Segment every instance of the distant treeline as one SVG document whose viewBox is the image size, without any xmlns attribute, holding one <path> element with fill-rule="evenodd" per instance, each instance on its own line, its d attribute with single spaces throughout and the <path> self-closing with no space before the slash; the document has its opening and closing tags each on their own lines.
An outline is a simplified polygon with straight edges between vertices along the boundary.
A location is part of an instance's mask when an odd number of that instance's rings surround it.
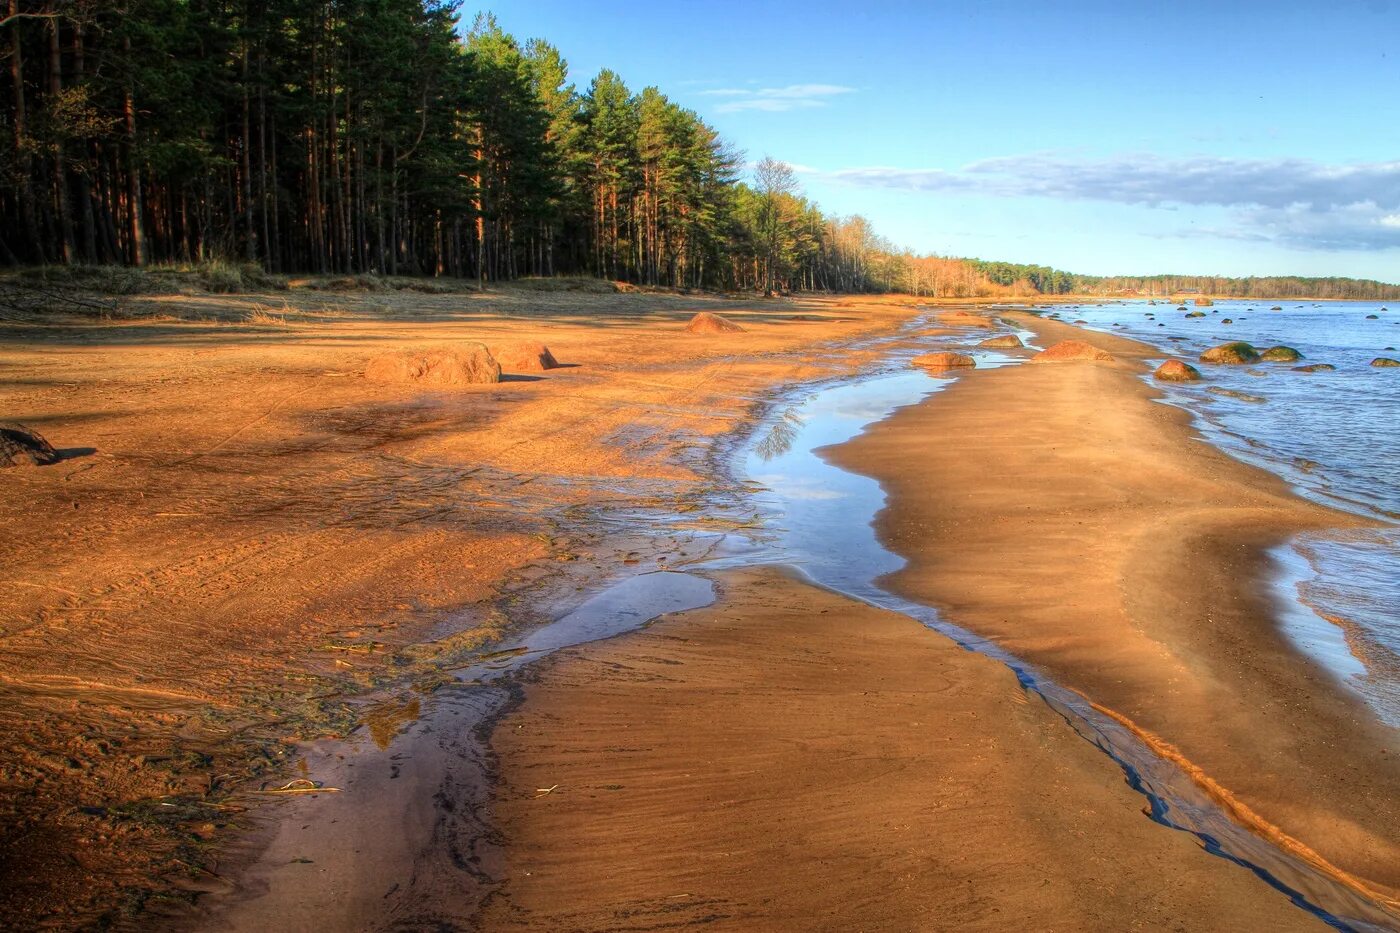
<svg viewBox="0 0 1400 933">
<path fill-rule="evenodd" d="M 1109 277 L 1075 276 L 1079 292 L 1104 295 L 1136 293 L 1143 296 L 1168 296 L 1192 293 L 1259 299 L 1296 298 L 1376 300 L 1400 300 L 1400 286 L 1372 280 L 1331 277 L 1303 277 L 1281 276 L 1232 278 L 1221 277 L 1165 275 L 1146 277 Z"/>
<path fill-rule="evenodd" d="M 1168 297 L 1191 293 L 1248 298 L 1290 298 L 1400 300 L 1400 286 L 1377 281 L 1335 277 L 1231 277 L 1166 275 L 1139 277 L 1079 275 L 1037 265 L 968 260 L 991 284 L 1011 288 L 1023 294 L 1036 293 L 1048 295 L 1079 294 L 1156 297 Z"/>
<path fill-rule="evenodd" d="M 494 281 L 529 275 L 585 274 L 652 285 L 760 290 L 896 291 L 950 297 L 1194 291 L 1260 296 L 1397 298 L 1397 287 L 1339 279 L 1098 278 L 1037 266 L 914 255 L 879 237 L 862 217 L 832 218 L 803 196 L 789 167 L 765 158 L 742 183 L 743 158 L 694 112 L 679 106 L 654 86 L 635 92 L 608 69 L 579 89 L 558 50 L 540 38 L 521 43 L 484 15 L 463 31 L 456 2 L 440 0 L 5 0 L 0 9 L 0 138 L 0 263 L 160 264 L 236 260 L 276 273 L 368 273 L 455 276 Z"/>
</svg>

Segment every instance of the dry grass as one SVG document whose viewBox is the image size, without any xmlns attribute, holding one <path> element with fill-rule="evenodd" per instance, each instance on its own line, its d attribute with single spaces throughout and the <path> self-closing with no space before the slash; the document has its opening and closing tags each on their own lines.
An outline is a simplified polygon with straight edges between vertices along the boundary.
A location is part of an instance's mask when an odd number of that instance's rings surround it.
<svg viewBox="0 0 1400 933">
<path fill-rule="evenodd" d="M 270 307 L 259 305 L 245 315 L 244 319 L 246 323 L 258 326 L 285 327 L 291 324 L 286 317 L 273 313 Z"/>
</svg>

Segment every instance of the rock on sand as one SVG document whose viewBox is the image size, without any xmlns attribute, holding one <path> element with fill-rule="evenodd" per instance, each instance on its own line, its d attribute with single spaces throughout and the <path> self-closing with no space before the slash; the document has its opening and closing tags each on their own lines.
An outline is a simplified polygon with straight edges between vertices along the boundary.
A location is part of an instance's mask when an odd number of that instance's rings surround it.
<svg viewBox="0 0 1400 933">
<path fill-rule="evenodd" d="M 547 346 L 541 343 L 526 341 L 514 342 L 494 345 L 489 349 L 492 355 L 503 370 L 511 372 L 538 372 L 556 368 L 560 365 Z"/>
<path fill-rule="evenodd" d="M 685 330 L 690 333 L 699 334 L 710 334 L 744 332 L 744 328 L 737 324 L 711 312 L 698 312 L 686 326 Z"/>
<path fill-rule="evenodd" d="M 0 468 L 48 465 L 56 462 L 61 458 L 52 446 L 37 432 L 19 423 L 0 423 Z"/>
<path fill-rule="evenodd" d="M 993 337 L 984 340 L 976 345 L 980 348 L 998 349 L 1013 348 L 1021 348 L 1025 345 L 1018 336 L 1013 334 L 1006 334 Z"/>
<path fill-rule="evenodd" d="M 1032 357 L 1032 362 L 1091 361 L 1113 361 L 1112 355 L 1105 351 L 1085 342 L 1077 340 L 1066 340 L 1055 344 Z"/>
<path fill-rule="evenodd" d="M 935 352 L 916 357 L 911 361 L 914 365 L 933 371 L 942 371 L 957 368 L 971 368 L 976 366 L 975 360 L 970 356 L 954 352 Z"/>
<path fill-rule="evenodd" d="M 1208 363 L 1225 364 L 1241 364 L 1257 362 L 1261 356 L 1256 349 L 1247 342 L 1237 341 L 1223 344 L 1210 348 L 1200 355 L 1200 361 Z"/>
<path fill-rule="evenodd" d="M 500 382 L 501 367 L 483 344 L 467 344 L 390 352 L 371 359 L 366 367 L 365 377 L 374 382 L 397 383 L 413 382 L 439 386 L 454 386 Z"/>
<path fill-rule="evenodd" d="M 1201 380 L 1201 373 L 1196 368 L 1179 360 L 1171 359 L 1161 364 L 1154 373 L 1155 378 L 1162 381 L 1175 382 L 1187 382 Z"/>
</svg>

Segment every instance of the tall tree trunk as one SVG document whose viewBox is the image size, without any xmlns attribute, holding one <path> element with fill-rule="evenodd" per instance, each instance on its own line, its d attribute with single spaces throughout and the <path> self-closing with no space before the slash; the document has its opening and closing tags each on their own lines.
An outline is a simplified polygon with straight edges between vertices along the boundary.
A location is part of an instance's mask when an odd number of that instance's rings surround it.
<svg viewBox="0 0 1400 933">
<path fill-rule="evenodd" d="M 73 221 L 69 205 L 69 175 L 65 144 L 60 140 L 55 149 L 53 182 L 55 195 L 55 207 L 59 223 L 63 259 L 67 264 L 75 261 L 77 251 Z M 63 92 L 62 73 L 62 55 L 60 41 L 60 18 L 55 17 L 49 21 L 49 92 L 51 101 L 56 105 Z"/>
<path fill-rule="evenodd" d="M 86 172 L 80 171 L 76 180 L 79 202 L 79 213 L 82 220 L 83 229 L 82 248 L 84 261 L 90 263 L 97 262 L 96 226 L 91 193 L 91 181 Z M 86 82 L 86 62 L 83 24 L 79 23 L 74 25 L 73 38 L 73 73 L 78 82 Z M 93 165 L 91 149 L 93 144 L 89 141 L 84 141 L 84 147 L 87 157 L 85 161 L 87 166 Z"/>
<path fill-rule="evenodd" d="M 132 83 L 129 78 L 124 87 L 124 111 L 126 138 L 127 202 L 129 241 L 129 256 L 131 264 L 138 267 L 144 266 L 146 262 L 146 249 L 142 213 L 143 209 L 140 173 L 135 149 L 137 137 L 134 91 Z M 123 50 L 129 62 L 131 55 L 131 45 L 129 37 L 123 37 Z"/>
<path fill-rule="evenodd" d="M 251 104 L 248 84 L 250 75 L 248 50 L 245 46 L 242 54 L 241 73 L 242 96 L 240 153 L 241 183 L 245 240 L 244 257 L 250 264 L 258 259 L 258 237 L 254 224 L 253 192 L 251 164 Z"/>
<path fill-rule="evenodd" d="M 268 198 L 268 164 L 266 92 L 264 74 L 264 53 L 260 50 L 258 60 L 258 146 L 259 150 L 258 181 L 258 200 L 261 224 L 261 237 L 264 268 L 270 271 L 276 271 L 275 244 L 272 238 L 269 221 Z"/>
<path fill-rule="evenodd" d="M 21 30 L 23 21 L 16 19 L 11 25 L 12 48 L 11 53 L 11 70 L 14 110 L 13 127 L 19 175 L 19 189 L 18 196 L 26 237 L 30 241 L 34 256 L 42 263 L 48 261 L 34 203 L 31 153 L 28 136 L 26 100 L 24 82 Z M 11 17 L 17 17 L 20 13 L 18 0 L 10 0 L 8 9 Z"/>
</svg>

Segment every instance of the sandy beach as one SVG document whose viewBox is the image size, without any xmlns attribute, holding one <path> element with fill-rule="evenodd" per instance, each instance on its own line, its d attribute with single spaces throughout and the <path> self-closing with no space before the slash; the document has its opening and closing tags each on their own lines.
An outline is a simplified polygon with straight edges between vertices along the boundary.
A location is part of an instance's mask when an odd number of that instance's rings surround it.
<svg viewBox="0 0 1400 933">
<path fill-rule="evenodd" d="M 123 316 L 28 315 L 5 320 L 0 335 L 2 406 L 65 453 L 55 466 L 8 471 L 0 487 L 1 573 L 11 594 L 0 620 L 0 721 L 8 737 L 0 763 L 0 914 L 22 926 L 43 916 L 68 926 L 181 906 L 193 894 L 227 889 L 233 862 L 224 845 L 262 800 L 237 795 L 297 778 L 298 743 L 347 734 L 437 688 L 444 674 L 515 630 L 549 619 L 604 575 L 661 561 L 677 540 L 651 534 L 635 517 L 657 508 L 669 514 L 710 488 L 704 462 L 712 442 L 746 420 L 769 386 L 853 371 L 874 353 L 851 345 L 892 332 L 917 313 L 907 300 L 833 299 L 749 303 L 663 293 L 618 294 L 609 283 L 561 281 L 492 291 L 323 291 L 305 287 L 264 295 L 172 294 L 123 299 Z M 387 351 L 459 341 L 501 342 L 545 341 L 565 367 L 544 372 L 509 372 L 499 384 L 436 390 L 362 379 L 366 360 Z M 747 330 L 720 336 L 687 334 L 684 323 L 701 309 L 729 315 Z"/>
<path fill-rule="evenodd" d="M 802 299 L 754 305 L 670 294 L 541 293 L 522 287 L 486 295 L 292 296 L 273 323 L 249 324 L 254 299 L 172 299 L 160 318 L 118 323 L 27 322 L 5 345 L 9 402 L 68 455 L 5 486 L 8 576 L 18 584 L 0 659 L 9 747 L 4 805 L 3 910 L 20 919 L 59 909 L 60 925 L 158 919 L 173 929 L 647 929 L 702 924 L 731 929 L 1156 929 L 1320 926 L 1262 879 L 1149 818 L 1123 771 L 998 664 L 907 618 L 823 590 L 776 566 L 714 573 L 717 601 L 616 638 L 563 650 L 490 686 L 454 678 L 511 637 L 560 615 L 608 580 L 698 558 L 695 532 L 731 530 L 709 504 L 722 479 L 715 442 L 744 432 L 779 390 L 852 374 L 922 333 L 971 346 L 1003 317 L 1049 341 L 1081 336 L 1115 359 L 975 370 L 822 456 L 880 482 L 890 498 L 876 525 L 882 542 L 910 562 L 887 585 L 1037 665 L 1190 770 L 1242 823 L 1382 901 L 1400 885 L 1400 781 L 1391 732 L 1283 640 L 1267 595 L 1265 549 L 1296 532 L 1359 521 L 1305 502 L 1278 480 L 1212 449 L 1140 379 L 1149 348 L 1028 315 L 870 299 Z M 370 383 L 359 375 L 376 352 L 457 340 L 545 340 L 566 367 L 448 392 Z M 682 328 L 696 310 L 719 311 L 747 330 L 699 337 Z M 322 793 L 262 796 L 299 779 L 323 784 Z M 43 501 L 47 523 L 21 520 Z"/>
</svg>

